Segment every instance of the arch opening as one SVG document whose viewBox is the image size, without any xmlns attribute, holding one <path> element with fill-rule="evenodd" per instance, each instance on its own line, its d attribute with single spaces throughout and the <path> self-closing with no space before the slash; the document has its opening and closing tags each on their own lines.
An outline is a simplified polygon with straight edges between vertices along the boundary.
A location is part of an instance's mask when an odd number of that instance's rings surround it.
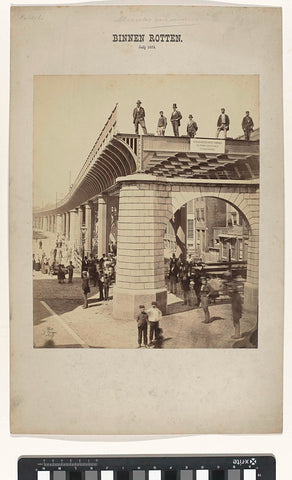
<svg viewBox="0 0 292 480">
<path fill-rule="evenodd" d="M 240 295 L 245 314 L 244 321 L 247 325 L 249 334 L 248 341 L 252 341 L 252 346 L 257 346 L 257 316 L 256 312 L 258 284 L 258 254 L 255 250 L 257 238 L 255 223 L 251 224 L 249 220 L 251 215 L 245 203 L 240 199 L 243 210 L 236 203 L 228 199 L 210 194 L 189 192 L 183 195 L 178 192 L 172 202 L 173 208 L 173 214 L 169 213 L 163 239 L 165 276 L 165 282 L 168 293 L 168 303 L 175 305 L 184 304 L 186 308 L 195 308 L 201 305 L 201 293 L 202 285 L 205 281 L 210 289 L 210 304 L 223 313 L 233 301 L 230 295 L 230 284 L 234 286 Z M 251 303 L 250 291 L 254 292 Z"/>
</svg>

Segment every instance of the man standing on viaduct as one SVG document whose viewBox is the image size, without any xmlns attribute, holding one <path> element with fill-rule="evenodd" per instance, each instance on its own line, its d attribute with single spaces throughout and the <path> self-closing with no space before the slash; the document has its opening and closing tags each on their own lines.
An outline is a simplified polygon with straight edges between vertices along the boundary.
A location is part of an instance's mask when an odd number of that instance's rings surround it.
<svg viewBox="0 0 292 480">
<path fill-rule="evenodd" d="M 177 105 L 175 104 L 173 104 L 173 111 L 171 115 L 171 120 L 170 118 L 173 128 L 174 136 L 178 137 L 179 136 L 179 132 L 180 120 L 182 119 L 182 115 L 181 114 L 177 109 Z"/>
<path fill-rule="evenodd" d="M 147 134 L 147 131 L 145 123 L 145 111 L 143 107 L 141 106 L 141 102 L 139 99 L 136 104 L 137 104 L 137 107 L 134 108 L 133 113 L 133 122 L 135 126 L 135 133 L 138 134 L 139 132 L 139 123 L 142 128 L 143 132 L 143 134 Z"/>
<path fill-rule="evenodd" d="M 245 140 L 249 141 L 250 137 L 250 134 L 253 130 L 254 124 L 252 119 L 249 115 L 249 111 L 246 111 L 246 114 L 242 121 L 242 128 L 244 132 L 245 138 Z"/>
<path fill-rule="evenodd" d="M 221 131 L 223 131 L 223 138 L 226 138 L 227 134 L 228 129 L 229 131 L 230 120 L 228 116 L 225 112 L 225 108 L 221 108 L 221 113 L 218 118 L 217 123 L 217 138 L 218 138 Z"/>
</svg>

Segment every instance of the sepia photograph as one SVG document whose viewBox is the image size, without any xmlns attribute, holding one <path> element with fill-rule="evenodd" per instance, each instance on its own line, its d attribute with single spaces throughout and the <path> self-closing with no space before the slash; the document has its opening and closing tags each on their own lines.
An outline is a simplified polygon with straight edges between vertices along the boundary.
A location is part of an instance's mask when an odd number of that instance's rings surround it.
<svg viewBox="0 0 292 480">
<path fill-rule="evenodd" d="M 11 432 L 19 434 L 98 435 L 261 433 L 282 431 L 283 331 L 283 208 L 282 33 L 280 8 L 260 8 L 146 5 L 90 5 L 61 7 L 12 7 L 11 14 L 10 179 L 10 286 Z M 49 405 L 48 415 L 40 415 L 40 405 Z"/>
<path fill-rule="evenodd" d="M 32 261 L 33 295 L 33 346 L 37 348 L 198 349 L 257 348 L 261 340 L 258 336 L 259 247 L 260 131 L 259 75 L 55 75 L 33 76 L 33 204 Z"/>
</svg>

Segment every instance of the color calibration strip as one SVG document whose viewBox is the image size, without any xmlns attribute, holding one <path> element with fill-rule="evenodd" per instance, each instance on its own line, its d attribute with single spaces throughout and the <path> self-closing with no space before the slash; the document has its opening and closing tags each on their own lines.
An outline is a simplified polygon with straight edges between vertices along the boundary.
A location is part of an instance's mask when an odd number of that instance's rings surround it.
<svg viewBox="0 0 292 480">
<path fill-rule="evenodd" d="M 257 473 L 256 469 L 234 469 L 224 470 L 220 469 L 212 470 L 203 469 L 199 470 L 193 470 L 171 470 L 167 471 L 157 470 L 138 470 L 128 471 L 124 470 L 120 471 L 108 470 L 95 471 L 91 470 L 87 471 L 46 471 L 42 470 L 37 472 L 37 480 L 257 480 Z"/>
</svg>

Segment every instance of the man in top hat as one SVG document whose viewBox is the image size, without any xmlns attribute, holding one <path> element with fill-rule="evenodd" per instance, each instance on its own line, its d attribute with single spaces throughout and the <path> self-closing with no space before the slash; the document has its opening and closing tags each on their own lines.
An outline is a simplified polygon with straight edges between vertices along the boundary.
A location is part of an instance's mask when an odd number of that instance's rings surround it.
<svg viewBox="0 0 292 480">
<path fill-rule="evenodd" d="M 147 134 L 147 131 L 145 123 L 145 111 L 143 107 L 141 106 L 141 102 L 139 99 L 136 104 L 137 104 L 133 111 L 133 122 L 135 126 L 135 133 L 138 134 L 139 132 L 139 123 L 142 128 L 143 132 L 143 134 Z"/>
<path fill-rule="evenodd" d="M 150 328 L 149 337 L 149 341 L 150 341 L 149 345 L 153 343 L 153 335 L 157 341 L 158 337 L 159 322 L 162 316 L 162 312 L 157 308 L 157 302 L 153 300 L 151 308 L 147 311 L 149 324 Z"/>
<path fill-rule="evenodd" d="M 249 141 L 250 137 L 250 134 L 253 130 L 254 124 L 252 119 L 249 115 L 249 111 L 246 111 L 246 115 L 247 116 L 243 117 L 242 124 L 242 128 L 244 132 L 245 137 L 246 138 L 244 139 Z"/>
<path fill-rule="evenodd" d="M 175 104 L 173 104 L 173 111 L 171 115 L 171 120 L 170 118 L 173 128 L 174 136 L 179 136 L 179 132 L 180 120 L 182 119 L 182 115 L 181 114 L 177 109 L 177 105 Z"/>
<path fill-rule="evenodd" d="M 160 116 L 158 120 L 157 131 L 157 135 L 160 136 L 164 136 L 167 124 L 167 120 L 163 113 L 163 111 L 160 111 Z"/>
<path fill-rule="evenodd" d="M 187 133 L 190 138 L 194 138 L 198 129 L 197 123 L 193 120 L 193 116 L 190 114 L 188 118 L 189 118 L 189 121 L 187 125 Z"/>
<path fill-rule="evenodd" d="M 230 120 L 228 116 L 225 112 L 225 108 L 221 108 L 221 113 L 218 118 L 217 123 L 217 138 L 218 138 L 221 131 L 223 131 L 223 137 L 226 138 L 227 134 L 228 129 L 229 131 Z"/>
</svg>

